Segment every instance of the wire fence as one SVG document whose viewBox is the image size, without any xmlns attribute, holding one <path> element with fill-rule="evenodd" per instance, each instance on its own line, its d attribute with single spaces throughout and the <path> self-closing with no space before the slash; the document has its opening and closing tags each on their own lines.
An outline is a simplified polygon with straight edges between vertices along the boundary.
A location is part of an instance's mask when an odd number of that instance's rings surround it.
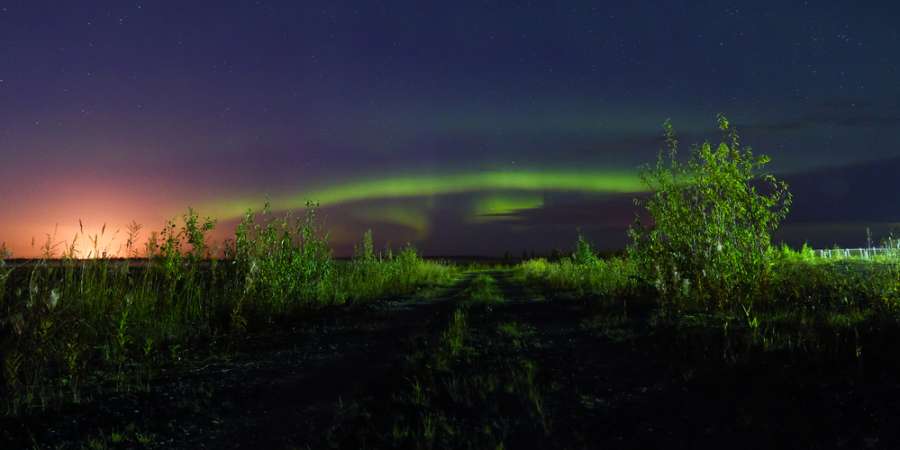
<svg viewBox="0 0 900 450">
<path fill-rule="evenodd" d="M 887 242 L 884 246 L 877 247 L 855 248 L 844 248 L 824 249 L 814 250 L 816 256 L 822 258 L 853 258 L 870 259 L 878 257 L 900 257 L 900 241 Z"/>
</svg>

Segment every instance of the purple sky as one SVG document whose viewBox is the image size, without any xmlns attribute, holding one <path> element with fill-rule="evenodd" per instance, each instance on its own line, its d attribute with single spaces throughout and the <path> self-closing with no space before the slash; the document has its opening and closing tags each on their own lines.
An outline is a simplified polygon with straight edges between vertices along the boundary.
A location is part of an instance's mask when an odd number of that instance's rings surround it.
<svg viewBox="0 0 900 450">
<path fill-rule="evenodd" d="M 57 229 L 57 241 L 70 240 L 82 220 L 89 235 L 106 222 L 113 231 L 136 219 L 150 230 L 190 206 L 199 208 L 251 198 L 301 196 L 360 182 L 414 175 L 425 178 L 490 171 L 593 171 L 599 173 L 631 173 L 656 155 L 662 121 L 671 117 L 685 144 L 711 137 L 716 113 L 723 112 L 742 130 L 747 144 L 773 157 L 772 169 L 796 185 L 795 211 L 781 236 L 795 243 L 859 245 L 867 227 L 886 235 L 900 220 L 896 171 L 900 169 L 900 30 L 884 18 L 900 16 L 900 7 L 889 2 L 634 2 L 613 6 L 590 2 L 314 2 L 55 2 L 15 0 L 0 5 L 0 237 L 18 256 L 34 255 L 31 241 Z M 379 244 L 413 242 L 431 254 L 496 254 L 568 248 L 579 228 L 604 249 L 624 246 L 624 228 L 633 215 L 628 195 L 575 189 L 499 189 L 481 186 L 462 192 L 434 192 L 402 199 L 367 198 L 330 205 L 323 209 L 338 249 L 344 249 L 367 228 L 373 228 Z M 223 217 L 218 237 L 224 238 L 234 217 Z M 508 206 L 487 216 L 478 205 Z"/>
</svg>

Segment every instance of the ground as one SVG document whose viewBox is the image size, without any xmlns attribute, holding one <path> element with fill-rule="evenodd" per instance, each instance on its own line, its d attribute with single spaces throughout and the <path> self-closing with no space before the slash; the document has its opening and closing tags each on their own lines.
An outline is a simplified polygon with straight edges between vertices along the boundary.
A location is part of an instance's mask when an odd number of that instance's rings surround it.
<svg viewBox="0 0 900 450">
<path fill-rule="evenodd" d="M 599 310 L 588 302 L 532 291 L 517 283 L 508 270 L 468 272 L 455 285 L 427 299 L 416 297 L 386 301 L 360 308 L 329 310 L 283 331 L 254 336 L 228 353 L 171 367 L 138 393 L 106 393 L 58 411 L 1 419 L 3 448 L 398 448 L 897 448 L 900 438 L 893 424 L 900 416 L 900 378 L 888 370 L 868 371 L 855 367 L 836 367 L 783 355 L 764 356 L 739 363 L 716 362 L 705 353 L 722 351 L 714 345 L 684 346 L 648 325 L 648 316 L 639 311 Z"/>
</svg>

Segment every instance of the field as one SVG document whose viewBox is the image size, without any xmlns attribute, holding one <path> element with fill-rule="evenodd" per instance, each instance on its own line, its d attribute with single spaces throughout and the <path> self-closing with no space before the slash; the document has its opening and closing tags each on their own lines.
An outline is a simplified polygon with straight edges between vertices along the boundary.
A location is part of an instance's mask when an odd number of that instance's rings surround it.
<svg viewBox="0 0 900 450">
<path fill-rule="evenodd" d="M 675 158 L 677 142 L 670 124 L 664 125 L 669 154 L 642 173 L 648 194 L 637 201 L 646 214 L 629 229 L 630 244 L 623 254 L 601 258 L 582 235 L 570 255 L 497 264 L 423 259 L 413 247 L 376 249 L 371 231 L 361 237 L 352 260 L 337 260 L 312 203 L 300 217 L 248 211 L 228 243 L 211 249 L 207 236 L 216 224 L 191 210 L 150 236 L 143 249 L 135 248 L 140 227 L 132 225 L 123 247 L 128 260 L 110 259 L 93 236 L 92 259 L 81 259 L 73 242 L 60 249 L 48 238 L 41 260 L 0 263 L 0 443 L 3 448 L 254 448 L 567 449 L 620 448 L 900 448 L 900 360 L 895 349 L 900 335 L 900 248 L 890 235 L 878 249 L 813 251 L 772 245 L 771 236 L 793 201 L 784 183 L 759 171 L 769 160 L 741 147 L 726 118 L 718 118 L 727 143 L 698 146 L 687 163 Z"/>
<path fill-rule="evenodd" d="M 894 346 L 900 336 L 900 258 L 890 252 L 873 258 L 816 256 L 809 249 L 773 251 L 770 277 L 750 308 L 713 308 L 683 300 L 677 305 L 661 301 L 658 287 L 642 281 L 632 257 L 597 258 L 583 240 L 573 255 L 553 261 L 534 259 L 506 265 L 468 264 L 424 260 L 410 247 L 393 254 L 374 250 L 370 233 L 363 237 L 354 260 L 335 261 L 313 218 L 247 217 L 232 248 L 219 258 L 211 258 L 203 240 L 204 222 L 189 212 L 177 227 L 167 227 L 143 260 L 80 259 L 48 249 L 44 260 L 2 266 L 2 414 L 0 436 L 5 448 L 450 448 L 894 448 L 900 441 L 893 420 L 900 404 L 900 366 Z"/>
</svg>

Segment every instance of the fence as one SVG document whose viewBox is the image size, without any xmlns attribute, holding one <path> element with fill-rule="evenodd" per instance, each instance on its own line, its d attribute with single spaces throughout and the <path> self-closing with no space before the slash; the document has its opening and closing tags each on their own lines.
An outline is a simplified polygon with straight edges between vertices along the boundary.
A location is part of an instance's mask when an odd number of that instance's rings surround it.
<svg viewBox="0 0 900 450">
<path fill-rule="evenodd" d="M 896 256 L 900 257 L 900 245 L 895 245 L 891 246 L 862 248 L 828 249 L 814 250 L 816 256 L 823 258 L 848 258 L 853 257 L 865 259 L 869 259 L 879 256 Z"/>
</svg>

